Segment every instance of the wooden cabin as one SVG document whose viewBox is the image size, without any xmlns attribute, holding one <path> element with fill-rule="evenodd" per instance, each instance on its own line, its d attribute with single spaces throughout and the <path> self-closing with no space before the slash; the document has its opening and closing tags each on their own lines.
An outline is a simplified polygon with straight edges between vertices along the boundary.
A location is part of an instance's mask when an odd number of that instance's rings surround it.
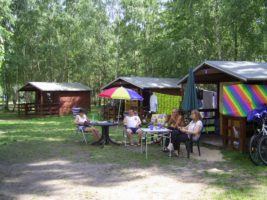
<svg viewBox="0 0 267 200">
<path fill-rule="evenodd" d="M 29 116 L 33 115 L 37 116 L 54 115 L 65 115 L 70 113 L 73 107 L 81 107 L 87 110 L 90 110 L 91 98 L 91 89 L 88 87 L 79 83 L 67 83 L 45 82 L 29 82 L 21 88 L 19 90 L 18 114 L 22 116 Z"/>
<path fill-rule="evenodd" d="M 175 96 L 181 96 L 182 92 L 180 86 L 178 86 L 179 79 L 173 78 L 166 78 L 144 77 L 118 77 L 118 78 L 109 83 L 100 89 L 102 90 L 114 87 L 118 87 L 122 86 L 124 87 L 133 89 L 139 93 L 145 99 L 142 101 L 127 101 L 123 102 L 123 106 L 122 112 L 129 109 L 129 107 L 134 107 L 139 111 L 141 118 L 145 112 L 149 110 L 150 91 L 162 94 L 170 95 Z M 114 118 L 115 120 L 119 109 L 112 105 L 108 105 L 104 107 L 103 115 L 104 113 L 104 118 L 109 119 Z M 179 102 L 175 102 L 175 107 L 178 107 Z"/>
<path fill-rule="evenodd" d="M 228 85 L 232 85 L 240 83 L 253 84 L 267 84 L 267 63 L 260 63 L 244 61 L 205 61 L 194 69 L 194 73 L 195 79 L 196 84 L 212 84 L 216 86 L 217 90 L 217 108 L 215 109 L 205 110 L 211 112 L 215 112 L 215 123 L 218 122 L 217 124 L 222 141 L 224 147 L 229 147 L 240 150 L 241 152 L 245 152 L 247 150 L 248 140 L 252 133 L 251 126 L 247 122 L 245 117 L 239 117 L 231 116 L 223 114 L 223 101 L 224 97 L 223 92 L 223 87 Z M 178 84 L 182 84 L 182 88 L 186 84 L 188 76 L 187 74 L 185 77 L 180 80 Z M 236 130 L 239 134 L 238 138 L 234 135 Z"/>
</svg>

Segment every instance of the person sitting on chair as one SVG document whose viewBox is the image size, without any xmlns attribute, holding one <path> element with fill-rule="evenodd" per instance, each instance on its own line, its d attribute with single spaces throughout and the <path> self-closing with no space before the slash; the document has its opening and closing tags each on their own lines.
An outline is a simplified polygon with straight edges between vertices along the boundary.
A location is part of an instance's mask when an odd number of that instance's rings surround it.
<svg viewBox="0 0 267 200">
<path fill-rule="evenodd" d="M 181 132 L 178 128 L 179 127 L 184 127 L 186 125 L 184 116 L 184 112 L 181 110 L 177 110 L 177 116 L 175 125 L 168 128 L 168 129 L 172 130 L 171 135 L 172 140 L 178 136 Z M 169 150 L 167 148 L 169 144 L 170 140 L 170 138 L 166 138 L 165 143 L 165 145 L 163 149 L 163 152 L 169 152 Z"/>
<path fill-rule="evenodd" d="M 79 126 L 79 129 L 85 131 L 83 132 L 88 132 L 92 133 L 92 134 L 96 140 L 100 139 L 100 135 L 98 130 L 90 125 L 90 122 L 86 115 L 84 110 L 82 109 L 80 109 L 78 115 L 76 115 L 75 122 L 76 125 Z"/>
<path fill-rule="evenodd" d="M 168 129 L 173 130 L 176 128 L 177 127 L 175 127 L 177 122 L 178 116 L 178 110 L 177 109 L 173 109 L 172 112 L 172 113 L 169 120 L 167 122 Z"/>
<path fill-rule="evenodd" d="M 128 139 L 131 146 L 133 146 L 133 143 L 132 138 L 133 134 L 138 134 L 138 145 L 142 144 L 141 143 L 142 134 L 142 130 L 140 129 L 141 121 L 138 115 L 135 115 L 135 114 L 132 108 L 128 112 L 128 117 L 127 115 L 124 119 L 124 125 L 126 126 L 126 130 Z"/>
<path fill-rule="evenodd" d="M 192 136 L 192 140 L 195 141 L 199 139 L 203 126 L 203 124 L 201 120 L 202 118 L 200 112 L 197 110 L 193 110 L 191 113 L 191 117 L 192 121 L 185 127 L 178 127 L 178 129 L 179 131 L 180 129 L 181 133 L 176 135 L 176 137 L 172 138 L 172 142 L 174 147 L 175 153 L 178 157 L 178 152 L 180 145 L 181 142 L 185 142 L 190 139 L 191 135 Z"/>
</svg>

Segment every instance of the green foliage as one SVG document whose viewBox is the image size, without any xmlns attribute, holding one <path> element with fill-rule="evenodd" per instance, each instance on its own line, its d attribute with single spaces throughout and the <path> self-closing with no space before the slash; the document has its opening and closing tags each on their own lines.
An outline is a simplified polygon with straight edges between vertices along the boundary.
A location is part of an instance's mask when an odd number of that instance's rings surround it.
<svg viewBox="0 0 267 200">
<path fill-rule="evenodd" d="M 0 48 L 1 84 L 5 93 L 11 95 L 12 87 L 24 84 L 28 81 L 51 81 L 80 82 L 91 86 L 97 94 L 101 87 L 118 76 L 127 75 L 173 77 L 179 78 L 187 73 L 189 67 L 193 67 L 207 59 L 212 60 L 239 60 L 266 61 L 267 49 L 267 3 L 263 0 L 236 0 L 232 1 L 212 0 L 171 0 L 167 1 L 163 0 L 51 0 L 40 1 L 36 0 L 0 0 Z"/>
</svg>

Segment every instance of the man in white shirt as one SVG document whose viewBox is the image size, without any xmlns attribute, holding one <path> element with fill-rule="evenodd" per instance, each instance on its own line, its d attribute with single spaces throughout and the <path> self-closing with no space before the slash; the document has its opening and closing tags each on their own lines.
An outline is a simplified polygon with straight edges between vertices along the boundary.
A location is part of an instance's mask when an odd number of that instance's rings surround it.
<svg viewBox="0 0 267 200">
<path fill-rule="evenodd" d="M 126 127 L 127 134 L 130 145 L 133 146 L 133 142 L 132 140 L 133 134 L 138 134 L 138 145 L 142 144 L 141 143 L 142 134 L 142 130 L 140 128 L 141 124 L 141 120 L 140 120 L 139 116 L 135 115 L 134 111 L 131 108 L 128 112 L 128 117 L 127 115 L 124 119 L 124 124 Z"/>
<path fill-rule="evenodd" d="M 150 102 L 150 113 L 157 113 L 158 109 L 158 100 L 156 95 L 152 92 L 151 91 Z"/>
</svg>

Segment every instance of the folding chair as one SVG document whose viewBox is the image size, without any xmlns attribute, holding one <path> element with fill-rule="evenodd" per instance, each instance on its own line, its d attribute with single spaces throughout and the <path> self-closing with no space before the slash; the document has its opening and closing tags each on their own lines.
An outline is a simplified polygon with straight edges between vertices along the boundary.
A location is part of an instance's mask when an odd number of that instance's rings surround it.
<svg viewBox="0 0 267 200">
<path fill-rule="evenodd" d="M 76 135 L 81 134 L 82 134 L 83 137 L 83 141 L 86 143 L 84 144 L 88 144 L 87 140 L 86 135 L 82 127 L 78 125 L 76 125 Z M 78 115 L 81 108 L 75 107 L 73 107 L 72 110 L 73 117 L 76 118 L 77 114 Z"/>
<path fill-rule="evenodd" d="M 82 128 L 82 127 L 77 125 L 76 134 L 77 136 L 80 132 L 83 136 L 83 139 L 86 145 L 87 143 L 88 145 L 87 139 L 85 133 Z"/>
<path fill-rule="evenodd" d="M 128 139 L 127 132 L 127 126 L 123 125 L 123 129 L 122 133 L 124 138 L 124 144 L 126 148 L 127 145 L 127 137 Z M 123 117 L 125 118 L 128 114 L 128 112 L 124 112 Z M 135 111 L 135 115 L 138 115 L 137 111 L 136 113 Z"/>
</svg>

